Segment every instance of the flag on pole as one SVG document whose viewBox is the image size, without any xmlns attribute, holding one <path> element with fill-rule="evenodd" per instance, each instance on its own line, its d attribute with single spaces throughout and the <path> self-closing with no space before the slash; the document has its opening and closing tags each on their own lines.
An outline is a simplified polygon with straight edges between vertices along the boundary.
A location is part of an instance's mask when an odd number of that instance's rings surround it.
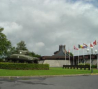
<svg viewBox="0 0 98 89">
<path fill-rule="evenodd" d="M 83 48 L 87 48 L 86 44 L 85 46 L 84 44 Z"/>
<path fill-rule="evenodd" d="M 90 42 L 90 47 L 94 47 L 93 46 Z"/>
<path fill-rule="evenodd" d="M 74 50 L 78 50 L 79 49 L 74 46 Z"/>
<path fill-rule="evenodd" d="M 88 47 L 88 45 L 84 43 L 82 44 L 87 47 Z"/>
<path fill-rule="evenodd" d="M 83 48 L 81 49 L 85 48 L 81 45 L 78 45 L 78 48 Z"/>
<path fill-rule="evenodd" d="M 97 45 L 96 39 L 93 43 L 94 46 Z"/>
</svg>

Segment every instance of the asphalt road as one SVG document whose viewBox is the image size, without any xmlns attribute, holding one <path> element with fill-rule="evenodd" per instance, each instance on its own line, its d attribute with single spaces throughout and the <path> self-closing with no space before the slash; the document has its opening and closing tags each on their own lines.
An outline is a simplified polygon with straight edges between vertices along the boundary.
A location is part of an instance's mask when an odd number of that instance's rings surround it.
<svg viewBox="0 0 98 89">
<path fill-rule="evenodd" d="M 0 89 L 98 89 L 98 75 L 93 75 L 95 76 L 91 75 L 87 75 L 83 76 L 73 76 L 57 77 L 39 77 L 23 78 L 18 77 L 16 78 L 0 78 Z"/>
</svg>

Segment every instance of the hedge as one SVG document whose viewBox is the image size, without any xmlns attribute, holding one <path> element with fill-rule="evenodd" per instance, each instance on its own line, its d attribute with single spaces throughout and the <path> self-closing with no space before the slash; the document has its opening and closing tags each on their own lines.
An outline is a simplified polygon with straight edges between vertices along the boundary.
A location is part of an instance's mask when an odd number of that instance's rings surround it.
<svg viewBox="0 0 98 89">
<path fill-rule="evenodd" d="M 15 70 L 13 69 L 18 70 L 49 70 L 49 65 L 47 64 L 35 64 L 21 63 L 0 63 L 0 69 L 8 69 Z"/>
</svg>

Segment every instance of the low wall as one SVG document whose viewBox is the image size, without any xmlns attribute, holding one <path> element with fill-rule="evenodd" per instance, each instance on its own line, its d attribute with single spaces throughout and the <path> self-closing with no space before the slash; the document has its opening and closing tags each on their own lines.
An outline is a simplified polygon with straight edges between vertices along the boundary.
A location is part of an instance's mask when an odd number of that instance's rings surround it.
<svg viewBox="0 0 98 89">
<path fill-rule="evenodd" d="M 66 65 L 64 64 L 69 65 L 69 60 L 64 61 L 66 60 L 44 60 L 43 64 L 49 64 L 50 67 L 63 67 L 63 65 Z"/>
<path fill-rule="evenodd" d="M 97 63 L 97 59 L 93 59 L 93 65 L 96 65 Z M 85 59 L 85 63 L 91 64 L 90 63 L 90 59 L 86 60 Z"/>
</svg>

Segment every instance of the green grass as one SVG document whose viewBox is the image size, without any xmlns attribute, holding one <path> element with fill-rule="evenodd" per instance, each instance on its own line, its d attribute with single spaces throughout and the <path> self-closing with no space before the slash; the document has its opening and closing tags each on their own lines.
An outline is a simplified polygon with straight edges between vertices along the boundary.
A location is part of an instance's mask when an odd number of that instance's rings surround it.
<svg viewBox="0 0 98 89">
<path fill-rule="evenodd" d="M 89 74 L 92 72 L 89 70 L 83 70 L 77 69 L 79 70 L 75 69 L 70 69 L 56 68 L 51 68 L 48 70 L 10 70 L 4 69 L 0 69 L 0 76 L 37 76 L 50 75 L 66 75 L 79 74 Z M 97 69 L 93 69 L 93 70 L 94 73 L 98 73 L 98 70 Z"/>
</svg>

